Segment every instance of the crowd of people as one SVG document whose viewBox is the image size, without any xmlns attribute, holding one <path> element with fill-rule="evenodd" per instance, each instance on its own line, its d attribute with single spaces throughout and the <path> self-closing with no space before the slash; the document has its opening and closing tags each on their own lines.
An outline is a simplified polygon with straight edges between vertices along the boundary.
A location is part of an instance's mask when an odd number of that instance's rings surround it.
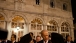
<svg viewBox="0 0 76 43">
<path fill-rule="evenodd" d="M 53 33 L 49 34 L 47 30 L 42 30 L 41 32 L 41 36 L 37 35 L 35 40 L 33 37 L 33 33 L 31 32 L 30 32 L 27 34 L 21 37 L 20 41 L 17 42 L 16 39 L 17 36 L 14 34 L 11 35 L 11 40 L 9 40 L 7 39 L 8 33 L 8 31 L 6 30 L 4 30 L 0 28 L 0 43 L 76 43 L 76 38 L 73 42 L 72 39 L 73 38 L 69 35 L 67 35 L 65 41 L 62 35 L 58 33 Z M 51 35 L 51 36 L 50 37 L 50 35 Z"/>
</svg>

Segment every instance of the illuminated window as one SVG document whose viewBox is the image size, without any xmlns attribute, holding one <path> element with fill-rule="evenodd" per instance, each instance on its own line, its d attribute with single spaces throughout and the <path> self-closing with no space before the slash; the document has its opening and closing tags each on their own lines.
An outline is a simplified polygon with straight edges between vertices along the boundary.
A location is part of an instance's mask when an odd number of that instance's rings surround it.
<svg viewBox="0 0 76 43">
<path fill-rule="evenodd" d="M 34 33 L 35 38 L 38 34 L 39 36 L 42 29 L 42 20 L 38 18 L 36 18 L 32 20 L 31 23 L 31 27 L 30 31 L 33 32 L 34 32 Z"/>
<path fill-rule="evenodd" d="M 31 29 L 34 30 L 42 30 L 42 21 L 39 19 L 37 18 L 32 21 L 31 22 Z"/>
<path fill-rule="evenodd" d="M 68 35 L 70 34 L 70 27 L 68 23 L 67 22 L 63 22 L 61 26 L 61 34 L 62 34 L 64 38 Z"/>
<path fill-rule="evenodd" d="M 66 23 L 62 23 L 61 27 L 61 31 L 64 32 L 69 32 L 69 28 L 70 29 L 68 24 Z"/>
<path fill-rule="evenodd" d="M 58 28 L 57 24 L 53 19 L 51 22 L 50 20 L 47 26 L 47 30 L 50 32 L 57 32 L 58 31 L 57 27 Z"/>
<path fill-rule="evenodd" d="M 24 29 L 24 19 L 23 18 L 19 16 L 15 16 L 12 20 L 12 21 L 11 25 L 12 23 L 11 27 L 14 28 L 21 27 L 19 28 Z"/>
</svg>

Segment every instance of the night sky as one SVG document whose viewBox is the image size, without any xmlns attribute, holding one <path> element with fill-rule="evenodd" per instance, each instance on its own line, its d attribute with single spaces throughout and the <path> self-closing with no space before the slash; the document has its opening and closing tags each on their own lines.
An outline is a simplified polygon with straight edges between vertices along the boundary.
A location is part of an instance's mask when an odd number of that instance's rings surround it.
<svg viewBox="0 0 76 43">
<path fill-rule="evenodd" d="M 76 1 L 75 0 L 71 0 L 72 6 L 72 12 L 74 20 L 73 21 L 74 25 L 76 22 L 76 15 L 75 17 L 76 13 Z"/>
</svg>

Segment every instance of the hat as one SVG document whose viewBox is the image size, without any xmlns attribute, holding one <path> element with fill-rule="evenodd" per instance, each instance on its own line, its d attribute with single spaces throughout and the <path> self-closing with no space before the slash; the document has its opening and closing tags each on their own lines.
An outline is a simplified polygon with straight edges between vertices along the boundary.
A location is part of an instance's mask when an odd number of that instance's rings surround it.
<svg viewBox="0 0 76 43">
<path fill-rule="evenodd" d="M 64 43 L 64 40 L 62 35 L 58 33 L 51 33 L 51 39 L 52 43 Z"/>
<path fill-rule="evenodd" d="M 21 40 L 17 43 L 29 43 L 32 39 L 32 38 L 31 34 L 33 34 L 33 33 L 29 33 L 27 34 L 22 37 L 21 36 Z"/>
</svg>

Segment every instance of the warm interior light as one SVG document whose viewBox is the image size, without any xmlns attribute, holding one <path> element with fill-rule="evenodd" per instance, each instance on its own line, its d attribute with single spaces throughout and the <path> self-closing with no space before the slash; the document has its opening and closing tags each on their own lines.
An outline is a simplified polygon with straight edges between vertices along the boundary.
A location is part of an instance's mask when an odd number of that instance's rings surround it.
<svg viewBox="0 0 76 43">
<path fill-rule="evenodd" d="M 15 29 L 14 32 L 17 33 L 18 31 L 19 30 Z"/>
<path fill-rule="evenodd" d="M 18 28 L 14 29 L 14 32 L 17 33 L 19 31 L 20 27 L 16 27 Z"/>
<path fill-rule="evenodd" d="M 50 25 L 50 23 L 47 23 L 47 25 Z"/>
<path fill-rule="evenodd" d="M 17 27 L 17 30 L 21 29 L 19 28 L 21 27 Z"/>
</svg>

